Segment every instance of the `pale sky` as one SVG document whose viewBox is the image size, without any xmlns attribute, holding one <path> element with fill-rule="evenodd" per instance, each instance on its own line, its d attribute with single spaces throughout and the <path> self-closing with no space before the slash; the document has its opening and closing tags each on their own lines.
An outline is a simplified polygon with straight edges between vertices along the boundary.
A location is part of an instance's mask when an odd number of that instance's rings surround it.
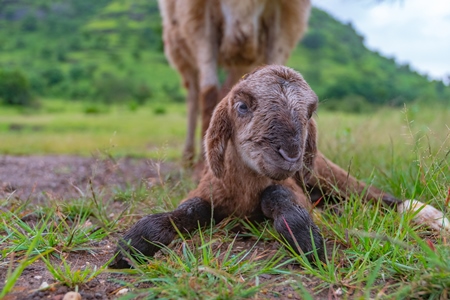
<svg viewBox="0 0 450 300">
<path fill-rule="evenodd" d="M 428 74 L 431 78 L 442 79 L 450 74 L 450 0 L 386 0 L 380 3 L 374 0 L 312 0 L 313 5 L 326 11 L 338 19 L 345 22 L 351 21 L 356 31 L 364 36 L 366 46 L 372 50 L 377 50 L 385 56 L 394 57 L 399 63 L 409 63 L 412 68 L 422 74 Z M 449 78 L 444 79 L 449 84 Z"/>
</svg>

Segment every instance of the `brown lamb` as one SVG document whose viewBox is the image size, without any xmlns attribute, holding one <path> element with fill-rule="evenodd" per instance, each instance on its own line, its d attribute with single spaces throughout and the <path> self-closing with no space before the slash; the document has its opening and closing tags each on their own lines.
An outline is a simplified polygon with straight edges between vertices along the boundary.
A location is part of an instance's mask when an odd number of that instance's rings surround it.
<svg viewBox="0 0 450 300">
<path fill-rule="evenodd" d="M 321 192 L 343 198 L 352 193 L 357 193 L 365 200 L 381 200 L 391 207 L 401 201 L 359 181 L 325 158 L 316 148 L 316 123 L 312 117 L 316 110 L 318 103 L 317 97 L 299 73 L 287 67 L 273 65 L 259 69 L 241 79 L 218 105 L 211 119 L 211 125 L 206 134 L 205 143 L 207 163 L 204 174 L 197 188 L 190 192 L 187 198 L 172 212 L 149 215 L 141 219 L 128 231 L 120 242 L 117 250 L 118 254 L 111 267 L 119 268 L 130 267 L 127 251 L 133 256 L 136 251 L 151 257 L 160 249 L 161 245 L 168 245 L 178 233 L 174 226 L 182 232 L 190 232 L 214 220 L 216 223 L 229 216 L 251 219 L 257 221 L 272 218 L 275 230 L 298 252 L 304 252 L 311 260 L 317 252 L 318 258 L 323 258 L 323 241 L 319 230 L 312 220 L 310 213 L 312 207 L 307 187 L 319 187 Z"/>
<path fill-rule="evenodd" d="M 195 135 L 198 113 L 201 108 L 201 131 L 202 141 L 209 124 L 215 105 L 244 74 L 248 73 L 256 67 L 267 64 L 285 64 L 290 54 L 306 30 L 311 6 L 310 0 L 199 0 L 158 0 L 163 22 L 163 36 L 165 48 L 165 53 L 172 66 L 180 73 L 184 87 L 187 89 L 188 122 L 186 142 L 183 156 L 187 164 L 191 164 L 195 155 Z M 218 73 L 219 66 L 227 72 L 228 76 L 220 92 Z"/>
</svg>

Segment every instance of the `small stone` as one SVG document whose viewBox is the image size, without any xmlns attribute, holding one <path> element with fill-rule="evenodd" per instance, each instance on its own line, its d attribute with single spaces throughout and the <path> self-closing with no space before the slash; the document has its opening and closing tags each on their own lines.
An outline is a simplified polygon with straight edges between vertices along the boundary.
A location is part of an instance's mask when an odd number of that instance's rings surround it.
<svg viewBox="0 0 450 300">
<path fill-rule="evenodd" d="M 62 300 L 82 300 L 82 298 L 80 294 L 76 292 L 69 292 L 65 294 Z"/>
<path fill-rule="evenodd" d="M 129 289 L 128 288 L 124 288 L 120 290 L 115 294 L 118 295 L 126 295 L 124 294 L 128 293 Z"/>
<path fill-rule="evenodd" d="M 333 293 L 337 296 L 342 296 L 343 294 L 343 290 L 340 288 L 339 288 Z"/>
<path fill-rule="evenodd" d="M 49 287 L 49 284 L 48 283 L 44 281 L 45 282 L 42 282 L 39 288 L 40 290 L 45 289 Z"/>
<path fill-rule="evenodd" d="M 261 274 L 260 277 L 262 277 L 264 279 L 271 279 L 272 276 L 268 274 Z"/>
<path fill-rule="evenodd" d="M 38 279 L 42 279 L 42 276 L 36 275 L 38 276 L 34 276 L 34 278 L 40 280 Z"/>
<path fill-rule="evenodd" d="M 88 220 L 84 223 L 83 227 L 87 228 L 91 226 L 92 226 L 92 225 L 91 221 Z"/>
</svg>

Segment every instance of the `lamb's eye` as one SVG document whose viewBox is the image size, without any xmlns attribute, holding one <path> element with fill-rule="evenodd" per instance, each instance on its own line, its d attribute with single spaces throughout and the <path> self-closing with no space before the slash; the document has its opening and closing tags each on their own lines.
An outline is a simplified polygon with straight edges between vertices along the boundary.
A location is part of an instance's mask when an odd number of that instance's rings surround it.
<svg viewBox="0 0 450 300">
<path fill-rule="evenodd" d="M 245 114 L 248 113 L 249 109 L 247 105 L 243 102 L 238 102 L 236 103 L 236 107 L 237 111 L 241 114 Z"/>
</svg>

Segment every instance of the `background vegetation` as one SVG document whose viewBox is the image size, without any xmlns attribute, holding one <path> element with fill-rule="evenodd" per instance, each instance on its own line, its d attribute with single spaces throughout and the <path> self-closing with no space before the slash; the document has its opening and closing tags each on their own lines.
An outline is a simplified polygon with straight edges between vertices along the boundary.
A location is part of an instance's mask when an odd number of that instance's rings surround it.
<svg viewBox="0 0 450 300">
<path fill-rule="evenodd" d="M 0 7 L 0 103 L 7 105 L 37 106 L 36 99 L 60 98 L 69 101 L 83 101 L 91 103 L 90 111 L 96 111 L 95 103 L 124 103 L 135 108 L 147 101 L 158 102 L 182 102 L 184 92 L 180 86 L 178 77 L 168 64 L 164 56 L 161 38 L 161 21 L 156 1 L 133 0 L 70 0 L 60 1 L 42 0 L 2 1 Z M 375 106 L 385 105 L 398 106 L 417 101 L 449 103 L 450 89 L 440 81 L 429 81 L 426 76 L 419 74 L 406 65 L 398 65 L 394 58 L 386 58 L 375 52 L 369 51 L 364 45 L 364 38 L 355 31 L 351 24 L 341 24 L 323 11 L 314 8 L 311 16 L 309 32 L 294 52 L 288 64 L 301 72 L 324 102 L 323 108 L 356 112 L 370 111 Z"/>
</svg>

